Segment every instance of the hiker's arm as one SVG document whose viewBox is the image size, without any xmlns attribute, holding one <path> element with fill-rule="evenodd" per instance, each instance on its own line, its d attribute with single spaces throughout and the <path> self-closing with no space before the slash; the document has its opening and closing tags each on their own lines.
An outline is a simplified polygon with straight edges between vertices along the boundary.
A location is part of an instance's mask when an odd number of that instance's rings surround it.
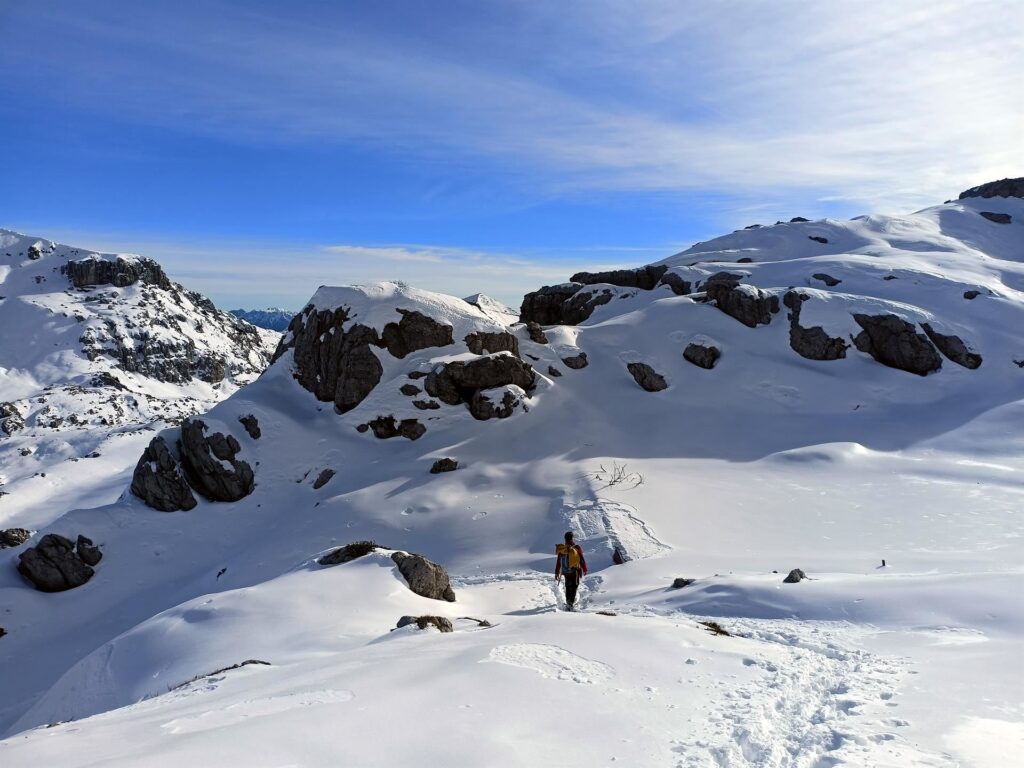
<svg viewBox="0 0 1024 768">
<path fill-rule="evenodd" d="M 560 575 L 561 571 L 560 567 L 561 565 L 561 558 L 556 551 L 556 559 L 555 576 L 556 580 Z"/>
<path fill-rule="evenodd" d="M 588 567 L 581 547 L 577 547 L 579 552 L 581 564 L 582 571 L 583 575 L 588 575 Z"/>
</svg>

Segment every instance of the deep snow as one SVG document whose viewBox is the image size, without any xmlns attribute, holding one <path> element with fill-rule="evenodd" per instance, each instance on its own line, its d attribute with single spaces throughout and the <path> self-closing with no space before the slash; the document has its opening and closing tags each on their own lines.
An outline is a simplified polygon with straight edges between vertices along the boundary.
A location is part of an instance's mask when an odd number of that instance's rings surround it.
<svg viewBox="0 0 1024 768">
<path fill-rule="evenodd" d="M 890 312 L 958 335 L 985 360 L 976 371 L 950 362 L 926 378 L 887 368 L 852 347 L 843 361 L 809 361 L 789 349 L 785 310 L 755 330 L 687 296 L 622 288 L 582 326 L 547 328 L 550 345 L 535 345 L 519 326 L 519 347 L 539 374 L 533 397 L 508 419 L 477 422 L 462 405 L 420 412 L 398 391 L 409 373 L 468 356 L 462 335 L 508 322 L 499 310 L 398 285 L 322 289 L 311 302 L 318 307 L 347 306 L 374 328 L 398 319 L 395 309 L 416 309 L 455 326 L 455 345 L 418 351 L 399 361 L 376 349 L 385 373 L 359 407 L 340 416 L 297 384 L 290 352 L 203 417 L 210 427 L 235 434 L 256 472 L 257 490 L 238 504 L 205 503 L 188 513 L 156 513 L 126 492 L 112 505 L 72 510 L 45 530 L 91 536 L 106 553 L 91 582 L 71 592 L 44 595 L 28 588 L 12 567 L 19 550 L 0 550 L 0 665 L 0 763 L 64 765 L 492 765 L 811 766 L 1008 766 L 1024 764 L 1024 594 L 1021 504 L 1024 437 L 1023 339 L 1024 200 L 961 200 L 908 216 L 787 224 L 732 233 L 666 260 L 688 281 L 728 269 L 765 291 L 807 287 L 801 322 L 847 338 L 858 330 L 851 311 Z M 430 601 L 412 594 L 384 553 L 328 568 L 315 560 L 334 546 L 367 538 L 428 556 L 452 572 L 457 602 Z M 577 530 L 592 566 L 579 614 L 557 611 L 552 551 L 567 526 Z M 428 431 L 420 440 L 378 440 L 354 427 L 384 414 L 421 419 Z M 714 339 L 724 352 L 713 371 L 694 367 L 680 353 L 693 338 Z M 454 619 L 454 634 L 393 628 L 400 615 L 431 613 Z M 628 362 L 647 362 L 670 383 L 663 392 L 645 393 L 625 371 Z M 431 462 L 445 455 L 460 460 L 457 472 L 431 476 Z M 255 413 L 264 435 L 250 440 L 236 419 Z M 643 480 L 608 486 L 606 477 L 617 466 Z M 979 210 L 1011 213 L 1014 223 L 1000 226 L 977 215 Z M 572 371 L 560 360 L 585 350 L 590 366 Z M 733 636 L 714 636 L 697 621 L 718 620 Z M 780 583 L 797 566 L 812 578 L 797 584 Z M 337 474 L 318 491 L 311 484 L 325 467 Z M 831 289 L 811 276 L 818 272 L 843 280 Z M 267 662 L 207 675 L 251 659 Z M 631 561 L 611 566 L 615 546 Z M 680 575 L 697 581 L 671 590 Z"/>
</svg>

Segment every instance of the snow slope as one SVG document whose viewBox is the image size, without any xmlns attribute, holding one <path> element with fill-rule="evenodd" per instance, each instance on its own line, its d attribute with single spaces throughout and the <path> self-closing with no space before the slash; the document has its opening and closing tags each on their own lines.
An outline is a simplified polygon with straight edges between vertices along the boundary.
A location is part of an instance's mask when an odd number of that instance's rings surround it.
<svg viewBox="0 0 1024 768">
<path fill-rule="evenodd" d="M 168 280 L 156 262 L 132 255 L 100 254 L 0 229 L 0 423 L 0 526 L 43 527 L 72 506 L 94 506 L 116 500 L 152 430 L 205 410 L 257 376 L 266 365 L 277 338 L 217 310 L 208 299 Z"/>
<path fill-rule="evenodd" d="M 71 511 L 45 530 L 95 539 L 105 553 L 90 583 L 65 593 L 31 591 L 13 568 L 19 549 L 0 550 L 0 665 L 0 760 L 5 766 L 222 764 L 532 766 L 559 756 L 568 765 L 777 766 L 1013 766 L 1024 753 L 1024 523 L 1019 513 L 1024 483 L 1024 344 L 1019 335 L 1024 307 L 1024 199 L 965 199 L 905 216 L 783 224 L 733 233 L 675 255 L 663 264 L 696 287 L 723 269 L 779 299 L 794 285 L 808 295 L 799 320 L 848 341 L 861 330 L 852 314 L 890 314 L 958 337 L 984 361 L 972 370 L 943 357 L 940 369 L 924 377 L 885 366 L 852 345 L 841 360 L 808 360 L 791 349 L 786 309 L 752 329 L 696 294 L 607 286 L 615 295 L 582 324 L 545 327 L 548 344 L 468 301 L 393 284 L 321 289 L 295 320 L 269 370 L 202 416 L 209 429 L 234 435 L 257 480 L 253 493 L 235 504 L 201 500 L 192 512 L 158 513 L 127 492 L 109 506 Z M 301 386 L 297 337 L 320 316 L 343 310 L 346 318 L 318 340 L 364 325 L 380 335 L 412 311 L 453 327 L 453 343 L 397 356 L 371 345 L 381 377 L 360 405 L 342 414 Z M 451 361 L 477 361 L 463 337 L 509 328 L 521 355 L 536 371 L 536 385 L 508 417 L 478 421 L 462 403 L 421 410 L 401 389 Z M 333 547 L 363 539 L 426 555 L 451 572 L 457 602 L 431 601 L 411 593 L 385 552 L 327 568 L 315 561 Z M 577 530 L 591 565 L 578 614 L 558 612 L 551 550 L 568 527 Z M 386 415 L 424 425 L 422 437 L 381 439 L 358 427 Z M 449 616 L 454 633 L 392 627 L 405 614 Z M 720 346 L 722 359 L 708 371 L 681 357 L 691 341 Z M 640 361 L 665 377 L 667 389 L 644 392 L 625 367 Z M 428 469 L 441 456 L 459 460 L 457 471 L 434 475 Z M 261 438 L 250 438 L 237 420 L 251 414 L 259 420 Z M 811 580 L 783 585 L 783 575 L 799 566 Z M 575 370 L 562 361 L 583 351 L 590 364 Z M 979 211 L 1010 214 L 1009 225 L 982 218 Z M 711 634 L 703 620 L 717 620 L 732 636 Z M 325 468 L 336 474 L 314 489 Z M 696 580 L 673 590 L 677 576 Z M 628 562 L 611 565 L 616 548 Z"/>
</svg>

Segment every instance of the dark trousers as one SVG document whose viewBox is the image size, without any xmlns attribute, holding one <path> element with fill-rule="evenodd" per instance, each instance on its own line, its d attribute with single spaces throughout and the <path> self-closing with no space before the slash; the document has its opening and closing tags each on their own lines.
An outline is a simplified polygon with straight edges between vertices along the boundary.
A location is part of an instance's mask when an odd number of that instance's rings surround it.
<svg viewBox="0 0 1024 768">
<path fill-rule="evenodd" d="M 580 579 L 580 572 L 574 569 L 564 573 L 566 603 L 568 608 L 572 608 L 575 602 Z"/>
</svg>

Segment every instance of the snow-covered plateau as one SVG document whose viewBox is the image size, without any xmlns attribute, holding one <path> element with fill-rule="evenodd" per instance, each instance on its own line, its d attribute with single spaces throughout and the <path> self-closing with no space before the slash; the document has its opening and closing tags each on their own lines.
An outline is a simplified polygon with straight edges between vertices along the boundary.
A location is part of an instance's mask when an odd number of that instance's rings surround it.
<svg viewBox="0 0 1024 768">
<path fill-rule="evenodd" d="M 5 234 L 0 280 L 0 386 L 25 428 L 0 439 L 0 468 L 13 490 L 0 504 L 0 526 L 25 528 L 31 539 L 0 551 L 0 766 L 537 766 L 903 766 L 1003 768 L 1024 762 L 1024 179 L 981 186 L 959 199 L 905 216 L 790 222 L 741 230 L 640 268 L 581 274 L 526 295 L 518 316 L 488 297 L 453 298 L 396 283 L 321 288 L 291 322 L 263 375 L 238 389 L 245 371 L 261 368 L 254 342 L 245 369 L 232 336 L 192 330 L 204 305 L 181 288 L 157 289 L 145 281 L 77 289 L 67 263 L 74 251 Z M 33 494 L 18 449 L 57 444 L 40 406 L 72 409 L 94 429 L 116 412 L 111 396 L 137 425 L 160 416 L 166 423 L 119 452 L 109 431 L 102 457 L 67 463 L 59 491 Z M 152 361 L 119 355 L 141 314 L 166 320 L 181 311 L 172 328 L 220 357 L 237 375 L 156 382 Z M 554 547 L 573 529 L 590 565 L 577 612 L 566 612 L 554 576 Z M 90 461 L 121 482 L 117 499 L 92 492 Z M 85 397 L 97 363 L 127 388 Z"/>
</svg>

